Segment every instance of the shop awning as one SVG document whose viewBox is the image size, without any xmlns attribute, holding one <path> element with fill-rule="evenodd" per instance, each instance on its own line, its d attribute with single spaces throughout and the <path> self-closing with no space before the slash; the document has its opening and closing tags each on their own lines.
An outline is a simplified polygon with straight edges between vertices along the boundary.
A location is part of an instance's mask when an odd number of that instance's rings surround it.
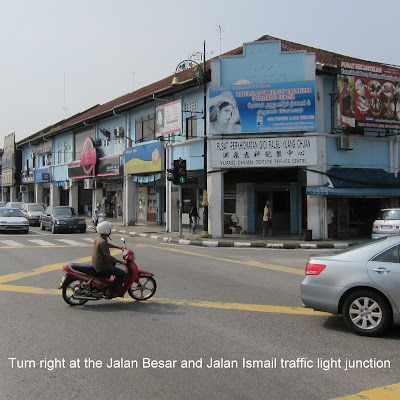
<svg viewBox="0 0 400 400">
<path fill-rule="evenodd" d="M 144 183 L 148 183 L 153 182 L 157 180 L 161 179 L 162 174 L 155 174 L 151 175 L 147 175 L 143 176 L 139 175 L 134 175 L 132 176 L 132 180 L 135 182 Z"/>
<path fill-rule="evenodd" d="M 340 188 L 334 188 L 323 186 L 318 186 L 314 187 L 306 187 L 306 195 L 316 195 L 334 197 L 375 197 L 379 198 L 384 197 L 393 197 L 400 196 L 400 188 Z"/>
<path fill-rule="evenodd" d="M 378 198 L 385 197 L 393 197 L 400 196 L 400 176 L 395 177 L 394 174 L 389 173 L 381 169 L 376 169 L 366 168 L 362 169 L 358 168 L 351 169 L 347 168 L 334 168 L 326 172 L 327 177 L 329 178 L 330 184 L 325 186 L 306 187 L 306 195 L 314 195 L 338 197 L 374 197 Z"/>
</svg>

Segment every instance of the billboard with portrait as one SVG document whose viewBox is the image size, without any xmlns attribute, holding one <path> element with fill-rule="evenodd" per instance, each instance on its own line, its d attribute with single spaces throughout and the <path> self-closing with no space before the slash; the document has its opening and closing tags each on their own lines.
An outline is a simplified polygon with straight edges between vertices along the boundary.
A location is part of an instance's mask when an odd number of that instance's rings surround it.
<svg viewBox="0 0 400 400">
<path fill-rule="evenodd" d="M 301 131 L 312 131 L 316 129 L 315 105 L 315 81 L 300 81 L 298 82 L 285 82 L 256 85 L 240 85 L 210 88 L 210 112 L 209 128 L 210 134 L 220 134 L 278 132 Z"/>
</svg>

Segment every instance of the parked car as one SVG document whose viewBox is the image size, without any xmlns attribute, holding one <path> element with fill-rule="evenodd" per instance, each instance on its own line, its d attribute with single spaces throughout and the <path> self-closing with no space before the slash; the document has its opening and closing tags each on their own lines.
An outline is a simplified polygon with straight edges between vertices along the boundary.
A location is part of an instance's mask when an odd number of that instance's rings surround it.
<svg viewBox="0 0 400 400">
<path fill-rule="evenodd" d="M 45 210 L 45 206 L 41 203 L 24 203 L 22 208 L 21 210 L 24 215 L 27 219 L 30 225 L 39 225 L 40 223 L 40 216 L 43 212 Z"/>
<path fill-rule="evenodd" d="M 312 309 L 342 315 L 346 325 L 357 334 L 368 336 L 375 336 L 383 333 L 394 324 L 400 324 L 400 236 L 396 235 L 366 242 L 335 253 L 314 255 L 310 255 L 305 271 L 306 276 L 301 285 L 301 297 L 305 306 Z"/>
<path fill-rule="evenodd" d="M 40 226 L 43 231 L 47 228 L 50 229 L 52 233 L 62 232 L 71 232 L 77 230 L 83 233 L 86 231 L 86 223 L 84 218 L 79 216 L 75 209 L 71 207 L 67 206 L 48 206 L 45 210 L 40 217 Z"/>
<path fill-rule="evenodd" d="M 381 210 L 380 210 L 379 214 L 376 219 L 373 223 L 372 228 L 372 232 L 371 237 L 374 239 L 391 235 L 395 235 L 400 234 L 400 208 L 386 208 Z"/>
<path fill-rule="evenodd" d="M 22 207 L 24 203 L 22 202 L 7 202 L 5 206 L 6 207 L 10 207 L 15 208 L 22 209 Z"/>
<path fill-rule="evenodd" d="M 0 231 L 21 231 L 25 233 L 29 233 L 29 223 L 22 213 L 18 208 L 4 207 L 0 207 Z"/>
</svg>

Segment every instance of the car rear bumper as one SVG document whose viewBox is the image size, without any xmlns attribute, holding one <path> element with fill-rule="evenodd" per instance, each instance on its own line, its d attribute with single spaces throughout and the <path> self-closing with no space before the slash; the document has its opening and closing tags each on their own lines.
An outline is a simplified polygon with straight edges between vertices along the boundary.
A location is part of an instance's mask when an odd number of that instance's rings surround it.
<svg viewBox="0 0 400 400">
<path fill-rule="evenodd" d="M 301 284 L 301 296 L 303 303 L 305 307 L 313 309 L 317 311 L 321 311 L 328 312 L 334 314 L 339 314 L 338 306 L 341 295 L 343 292 L 343 288 L 334 286 L 324 285 L 319 284 L 314 282 L 311 283 L 307 281 L 307 277 Z"/>
</svg>

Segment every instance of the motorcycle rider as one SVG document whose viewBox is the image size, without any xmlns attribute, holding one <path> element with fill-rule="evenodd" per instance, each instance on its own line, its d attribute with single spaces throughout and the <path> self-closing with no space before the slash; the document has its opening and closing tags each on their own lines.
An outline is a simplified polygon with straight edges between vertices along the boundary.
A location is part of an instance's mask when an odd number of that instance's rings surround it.
<svg viewBox="0 0 400 400">
<path fill-rule="evenodd" d="M 96 230 L 99 235 L 94 242 L 94 245 L 92 251 L 92 265 L 97 272 L 101 272 L 107 275 L 114 275 L 114 281 L 106 291 L 105 295 L 110 298 L 117 297 L 116 293 L 116 289 L 123 280 L 126 273 L 121 269 L 115 266 L 116 263 L 126 265 L 126 260 L 119 260 L 113 257 L 110 253 L 110 248 L 117 248 L 123 251 L 123 247 L 117 246 L 110 243 L 108 241 L 112 229 L 114 225 L 108 221 L 104 221 L 99 223 Z"/>
</svg>

